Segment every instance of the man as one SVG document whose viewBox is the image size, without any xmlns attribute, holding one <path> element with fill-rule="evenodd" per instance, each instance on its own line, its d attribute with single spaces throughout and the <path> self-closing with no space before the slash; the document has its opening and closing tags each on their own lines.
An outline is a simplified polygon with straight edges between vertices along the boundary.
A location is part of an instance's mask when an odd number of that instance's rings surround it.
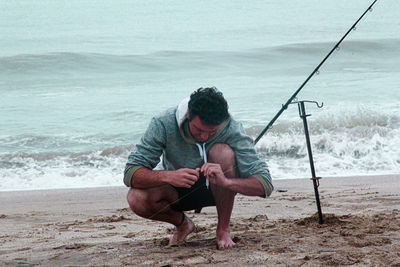
<svg viewBox="0 0 400 267">
<path fill-rule="evenodd" d="M 153 118 L 149 125 L 147 130 L 129 157 L 125 170 L 124 183 L 130 188 L 127 198 L 129 204 L 134 213 L 144 218 L 171 223 L 175 226 L 175 230 L 170 240 L 169 245 L 180 244 L 194 229 L 194 224 L 191 219 L 185 216 L 184 211 L 199 209 L 208 206 L 216 206 L 218 217 L 218 223 L 216 233 L 217 247 L 221 249 L 235 246 L 230 234 L 230 220 L 236 193 L 252 196 L 269 196 L 273 189 L 269 172 L 266 163 L 260 160 L 254 149 L 253 140 L 245 134 L 242 125 L 233 119 L 228 112 L 228 105 L 221 92 L 213 87 L 198 89 L 176 107 L 169 109 L 160 115 Z M 163 170 L 153 170 L 160 161 L 161 155 Z"/>
</svg>

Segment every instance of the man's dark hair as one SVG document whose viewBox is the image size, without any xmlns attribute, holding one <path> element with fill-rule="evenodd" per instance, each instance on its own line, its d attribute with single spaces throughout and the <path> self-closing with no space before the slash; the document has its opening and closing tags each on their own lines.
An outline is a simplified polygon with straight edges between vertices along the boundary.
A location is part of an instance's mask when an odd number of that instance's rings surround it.
<svg viewBox="0 0 400 267">
<path fill-rule="evenodd" d="M 191 94 L 190 99 L 188 105 L 190 122 L 195 116 L 199 116 L 200 120 L 207 124 L 212 125 L 217 125 L 229 118 L 228 108 L 228 104 L 223 95 L 217 88 L 213 87 L 206 88 L 200 88 Z"/>
</svg>

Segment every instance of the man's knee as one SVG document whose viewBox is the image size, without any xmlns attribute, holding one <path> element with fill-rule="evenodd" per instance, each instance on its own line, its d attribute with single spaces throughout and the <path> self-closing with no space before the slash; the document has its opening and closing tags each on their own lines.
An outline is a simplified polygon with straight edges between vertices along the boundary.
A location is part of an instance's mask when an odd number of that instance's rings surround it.
<svg viewBox="0 0 400 267">
<path fill-rule="evenodd" d="M 132 188 L 130 188 L 127 195 L 127 201 L 130 207 L 133 211 L 135 211 L 136 205 L 136 203 L 138 203 L 137 195 L 136 192 L 138 191 Z"/>
<path fill-rule="evenodd" d="M 229 145 L 221 143 L 215 143 L 210 149 L 208 154 L 208 158 L 209 162 L 218 163 L 225 165 L 225 164 L 230 165 L 235 165 L 235 154 L 233 150 Z"/>
<path fill-rule="evenodd" d="M 154 198 L 155 196 L 151 194 L 149 194 L 146 190 L 134 189 L 132 188 L 128 190 L 127 201 L 129 205 L 133 212 L 139 215 L 141 215 L 146 212 L 146 210 L 150 209 L 152 205 L 152 203 L 156 201 Z"/>
<path fill-rule="evenodd" d="M 143 217 L 146 217 L 147 214 L 151 213 L 160 208 L 160 204 L 165 206 L 165 202 L 172 203 L 178 199 L 178 195 L 177 191 L 167 184 L 163 186 L 155 187 L 147 189 L 137 189 L 133 188 L 129 189 L 127 196 L 127 200 L 130 207 L 134 213 Z"/>
</svg>

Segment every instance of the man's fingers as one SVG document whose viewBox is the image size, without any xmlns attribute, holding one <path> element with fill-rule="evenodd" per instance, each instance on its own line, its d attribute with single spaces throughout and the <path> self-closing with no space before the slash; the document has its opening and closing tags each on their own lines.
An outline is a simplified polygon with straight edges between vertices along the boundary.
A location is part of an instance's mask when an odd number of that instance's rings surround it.
<svg viewBox="0 0 400 267">
<path fill-rule="evenodd" d="M 210 170 L 215 171 L 213 172 L 220 170 L 220 168 L 222 172 L 222 170 L 219 164 L 213 163 L 206 163 L 204 164 L 203 164 L 201 168 L 201 172 L 206 173 Z"/>
<path fill-rule="evenodd" d="M 179 171 L 180 175 L 179 176 L 185 179 L 188 179 L 196 181 L 199 177 L 199 173 L 196 170 L 192 169 L 180 169 Z"/>
<path fill-rule="evenodd" d="M 183 187 L 187 188 L 191 188 L 195 183 L 196 181 L 190 179 L 186 179 L 188 180 L 183 181 Z"/>
<path fill-rule="evenodd" d="M 187 182 L 188 183 L 191 185 L 196 184 L 194 183 L 198 180 L 197 179 L 196 177 L 192 177 L 188 179 Z"/>
<path fill-rule="evenodd" d="M 200 170 L 202 171 L 200 172 L 206 173 L 209 168 L 215 164 L 211 163 L 206 163 L 204 164 L 203 164 Z"/>
<path fill-rule="evenodd" d="M 190 187 L 195 184 L 195 183 L 198 179 L 199 178 L 199 174 L 196 170 L 192 169 L 187 169 L 187 171 L 184 177 L 185 178 L 187 183 L 189 186 Z"/>
<path fill-rule="evenodd" d="M 200 169 L 200 172 L 204 172 L 204 171 L 206 164 L 203 164 Z"/>
<path fill-rule="evenodd" d="M 199 178 L 197 174 L 197 176 L 193 174 L 187 174 L 186 178 L 190 180 L 191 181 L 196 182 L 198 179 Z"/>
<path fill-rule="evenodd" d="M 206 170 L 206 176 L 213 178 L 214 178 L 214 177 L 218 171 L 218 168 L 213 166 L 209 166 Z"/>
<path fill-rule="evenodd" d="M 185 169 L 187 170 L 187 174 L 193 175 L 198 178 L 199 176 L 199 171 L 198 173 L 197 169 Z"/>
</svg>

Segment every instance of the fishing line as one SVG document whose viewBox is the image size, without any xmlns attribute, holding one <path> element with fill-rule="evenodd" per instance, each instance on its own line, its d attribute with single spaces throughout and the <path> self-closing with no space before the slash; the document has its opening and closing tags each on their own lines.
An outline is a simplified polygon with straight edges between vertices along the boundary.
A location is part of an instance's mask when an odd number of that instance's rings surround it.
<svg viewBox="0 0 400 267">
<path fill-rule="evenodd" d="M 176 200 L 168 204 L 163 208 L 158 211 L 149 217 L 148 219 L 152 219 L 159 214 L 163 212 L 169 208 L 173 205 L 177 203 L 198 190 L 202 188 L 200 185 L 193 190 L 184 195 Z M 223 170 L 223 174 L 224 174 L 232 170 L 237 168 L 237 165 L 235 165 L 235 166 L 224 171 Z M 210 188 L 209 190 L 211 190 Z"/>
<path fill-rule="evenodd" d="M 254 141 L 255 146 L 265 133 L 271 128 L 274 123 L 280 116 L 288 107 L 297 96 L 298 94 L 314 75 L 320 73 L 320 68 L 331 55 L 335 50 L 339 50 L 340 48 L 339 46 L 342 42 L 352 30 L 356 30 L 356 25 L 358 24 L 368 11 L 372 12 L 372 8 L 378 0 L 374 0 L 372 3 L 356 21 L 348 30 L 323 59 L 311 73 L 301 85 L 287 101 L 272 119 L 268 124 L 260 133 Z M 177 203 L 194 192 L 203 187 L 199 186 L 193 190 L 183 196 L 179 198 L 175 201 L 166 205 L 166 206 L 149 217 L 151 219 L 168 209 L 172 205 Z M 224 171 L 224 174 L 232 170 L 237 168 L 237 164 L 231 168 Z"/>
<path fill-rule="evenodd" d="M 184 195 L 176 200 L 168 204 L 163 208 L 158 211 L 149 217 L 148 219 L 152 219 L 157 215 L 163 212 L 169 208 L 173 205 L 179 202 L 185 198 L 203 187 L 199 186 L 193 190 Z M 177 212 L 179 212 L 178 210 Z"/>
</svg>

